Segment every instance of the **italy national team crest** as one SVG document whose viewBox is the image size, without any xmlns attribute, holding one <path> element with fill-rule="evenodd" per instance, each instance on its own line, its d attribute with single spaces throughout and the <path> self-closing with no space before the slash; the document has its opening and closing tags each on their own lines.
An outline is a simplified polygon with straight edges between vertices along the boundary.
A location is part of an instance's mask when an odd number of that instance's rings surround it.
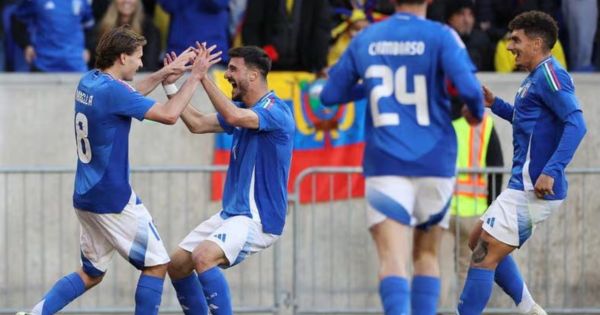
<svg viewBox="0 0 600 315">
<path fill-rule="evenodd" d="M 517 94 L 520 98 L 524 98 L 526 95 L 531 85 L 531 81 L 527 81 L 527 82 L 518 88 Z"/>
</svg>

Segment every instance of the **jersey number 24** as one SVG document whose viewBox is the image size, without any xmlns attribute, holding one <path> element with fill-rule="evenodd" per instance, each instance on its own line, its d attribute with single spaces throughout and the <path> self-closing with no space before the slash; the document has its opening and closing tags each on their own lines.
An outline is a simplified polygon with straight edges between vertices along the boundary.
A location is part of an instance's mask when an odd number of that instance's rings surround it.
<svg viewBox="0 0 600 315">
<path fill-rule="evenodd" d="M 413 79 L 414 93 L 408 93 L 406 83 L 408 79 L 406 66 L 402 66 L 394 72 L 389 66 L 383 65 L 370 65 L 365 72 L 365 78 L 377 78 L 381 79 L 381 83 L 373 88 L 371 90 L 369 97 L 370 109 L 374 127 L 395 126 L 400 124 L 400 117 L 398 113 L 380 113 L 379 104 L 380 99 L 394 95 L 397 102 L 401 105 L 416 105 L 416 113 L 417 123 L 422 126 L 428 126 L 430 122 L 428 107 L 428 103 L 426 79 L 424 75 L 414 75 Z"/>
</svg>

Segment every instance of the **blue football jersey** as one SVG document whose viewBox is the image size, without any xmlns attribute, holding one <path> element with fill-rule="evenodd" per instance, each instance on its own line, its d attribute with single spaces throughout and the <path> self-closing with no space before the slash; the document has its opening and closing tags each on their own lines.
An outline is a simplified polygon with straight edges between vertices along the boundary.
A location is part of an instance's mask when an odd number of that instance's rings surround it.
<svg viewBox="0 0 600 315">
<path fill-rule="evenodd" d="M 75 134 L 78 158 L 73 197 L 73 204 L 75 208 L 96 213 L 118 213 L 122 211 L 131 197 L 132 191 L 129 180 L 128 142 L 132 117 L 142 121 L 146 113 L 156 101 L 145 97 L 128 84 L 98 70 L 93 70 L 86 73 L 79 82 L 75 95 Z"/>
<path fill-rule="evenodd" d="M 233 135 L 229 166 L 227 173 L 223 197 L 223 210 L 220 215 L 224 218 L 239 215 L 244 215 L 261 222 L 263 227 L 263 232 L 280 235 L 284 227 L 287 208 L 287 186 L 292 153 L 295 128 L 295 123 L 290 107 L 273 93 L 269 93 L 263 97 L 251 108 L 259 117 L 259 128 L 255 130 L 230 126 L 219 113 L 217 117 L 220 124 L 226 133 Z M 243 107 L 239 102 L 236 106 Z"/>
<path fill-rule="evenodd" d="M 91 6 L 87 0 L 22 0 L 17 9 L 16 13 L 17 17 L 33 27 L 32 43 L 36 52 L 35 66 L 42 71 L 87 71 L 87 66 L 83 58 L 83 53 L 85 45 L 84 28 L 90 29 L 94 24 Z"/>
<path fill-rule="evenodd" d="M 459 36 L 449 27 L 407 13 L 397 13 L 386 20 L 368 27 L 355 37 L 336 65 L 330 70 L 328 81 L 321 95 L 322 103 L 331 104 L 347 101 L 346 96 L 351 95 L 357 81 L 361 80 L 368 99 L 363 169 L 366 176 L 396 175 L 401 176 L 431 176 L 450 177 L 456 174 L 456 137 L 451 123 L 450 104 L 446 89 L 445 80 L 450 79 L 456 86 L 462 99 L 466 102 L 474 116 L 481 119 L 483 112 L 483 98 L 481 87 L 474 74 L 475 69 Z"/>
<path fill-rule="evenodd" d="M 573 80 L 554 58 L 549 57 L 538 65 L 523 81 L 515 96 L 514 107 L 497 97 L 492 106 L 492 111 L 513 124 L 513 139 L 514 151 L 512 173 L 508 187 L 519 190 L 533 190 L 536 180 L 543 171 L 554 178 L 554 195 L 546 195 L 544 199 L 555 200 L 565 199 L 567 191 L 567 183 L 564 171 L 566 164 L 571 158 L 578 143 L 571 144 L 572 152 L 559 152 L 559 155 L 565 155 L 567 159 L 559 157 L 556 163 L 549 163 L 556 151 L 561 140 L 565 126 L 564 122 L 570 114 L 581 110 L 575 95 Z"/>
</svg>

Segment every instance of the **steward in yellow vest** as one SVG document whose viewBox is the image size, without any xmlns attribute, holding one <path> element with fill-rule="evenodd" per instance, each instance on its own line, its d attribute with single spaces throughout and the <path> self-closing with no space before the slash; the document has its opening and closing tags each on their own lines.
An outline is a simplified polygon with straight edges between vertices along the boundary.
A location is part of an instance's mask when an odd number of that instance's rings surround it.
<svg viewBox="0 0 600 315">
<path fill-rule="evenodd" d="M 457 168 L 484 168 L 487 166 L 503 166 L 502 155 L 498 138 L 495 132 L 491 116 L 486 113 L 482 122 L 477 126 L 472 126 L 462 117 L 453 121 L 453 125 L 457 136 L 458 151 L 457 162 Z M 486 174 L 466 174 L 462 173 L 457 175 L 456 187 L 453 199 L 451 205 L 451 215 L 463 217 L 479 216 L 484 213 L 494 196 L 489 196 L 492 194 L 498 194 L 501 189 L 502 181 L 501 176 L 490 176 Z M 488 185 L 489 181 L 493 180 L 496 184 Z"/>
</svg>

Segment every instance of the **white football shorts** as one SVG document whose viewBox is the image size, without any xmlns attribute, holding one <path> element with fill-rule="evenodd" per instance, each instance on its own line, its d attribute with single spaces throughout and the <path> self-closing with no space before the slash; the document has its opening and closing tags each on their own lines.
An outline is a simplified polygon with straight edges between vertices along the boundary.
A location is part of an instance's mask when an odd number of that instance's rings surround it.
<svg viewBox="0 0 600 315">
<path fill-rule="evenodd" d="M 143 204 L 136 204 L 137 197 L 133 192 L 130 200 L 121 213 L 96 214 L 92 212 L 75 209 L 81 228 L 80 238 L 81 256 L 81 262 L 84 270 L 88 275 L 96 277 L 102 275 L 107 269 L 115 250 L 138 269 L 165 264 L 170 261 L 168 254 L 153 222 L 151 215 Z"/>
<path fill-rule="evenodd" d="M 412 226 L 422 229 L 427 229 L 432 226 L 437 225 L 447 229 L 449 222 L 449 214 L 448 210 L 454 187 L 455 177 L 416 177 L 394 176 L 374 176 L 366 178 L 367 222 L 369 228 L 389 218 L 405 225 Z"/>
<path fill-rule="evenodd" d="M 532 235 L 536 225 L 544 221 L 554 212 L 559 208 L 564 200 L 547 200 L 536 198 L 534 191 L 523 191 L 512 189 L 507 189 L 501 193 L 484 214 L 481 218 L 484 230 L 498 240 L 506 244 L 517 247 L 522 246 L 528 238 Z"/>
<path fill-rule="evenodd" d="M 229 263 L 225 268 L 233 266 L 243 261 L 246 257 L 269 247 L 279 239 L 279 235 L 264 233 L 262 230 L 262 224 L 246 216 L 240 215 L 235 216 L 224 219 L 221 215 L 220 211 L 205 221 L 200 224 L 185 237 L 178 246 L 186 251 L 191 252 L 202 242 L 206 240 L 216 243 L 223 251 Z"/>
</svg>

